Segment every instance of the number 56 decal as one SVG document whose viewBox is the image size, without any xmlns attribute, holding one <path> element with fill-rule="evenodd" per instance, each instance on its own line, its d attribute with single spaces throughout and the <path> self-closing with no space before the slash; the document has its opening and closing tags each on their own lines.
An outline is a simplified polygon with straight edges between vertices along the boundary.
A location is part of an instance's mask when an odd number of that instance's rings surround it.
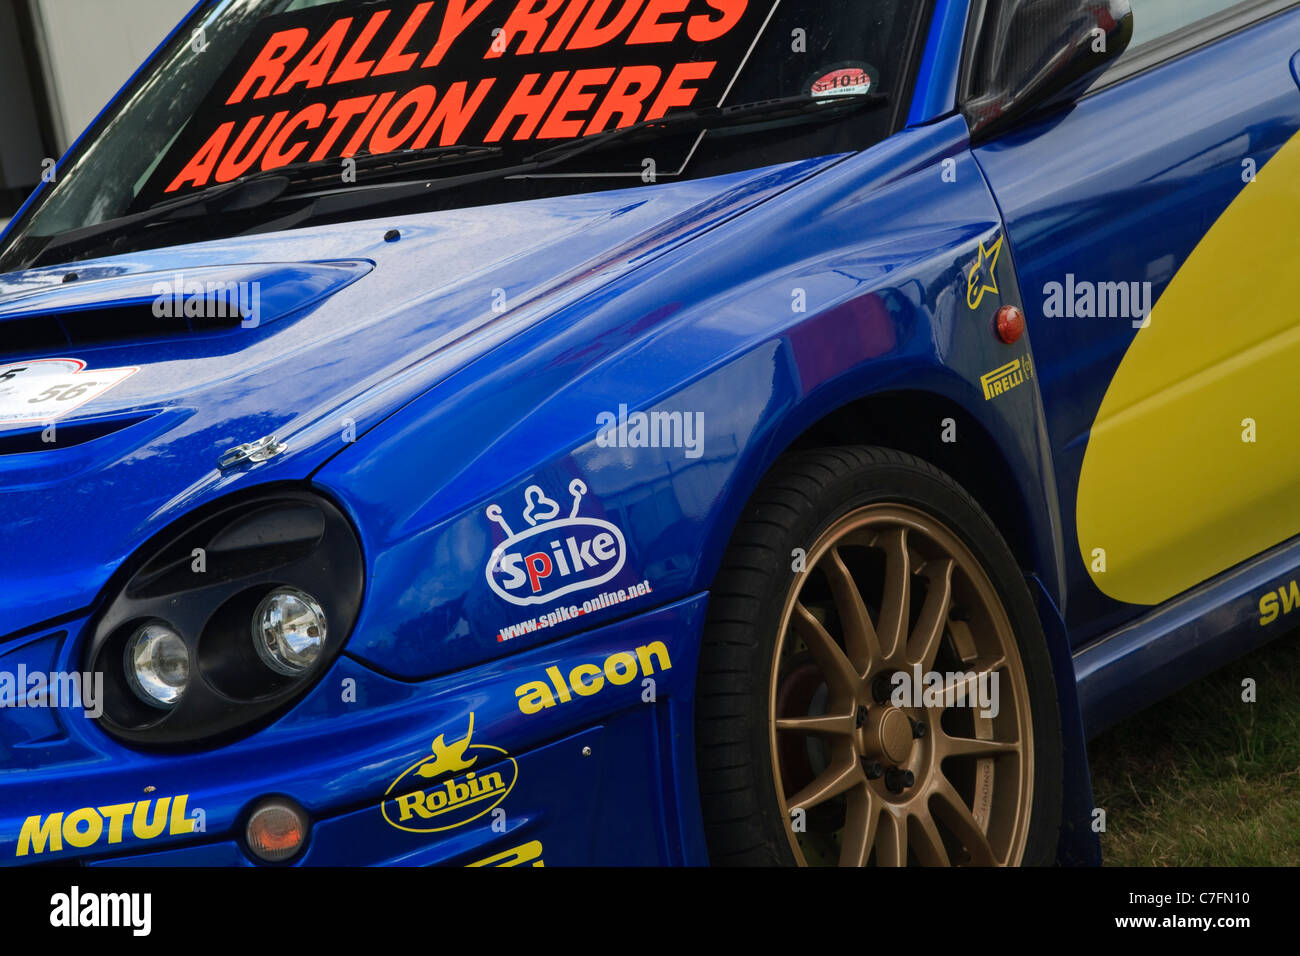
<svg viewBox="0 0 1300 956">
<path fill-rule="evenodd" d="M 87 370 L 85 361 L 69 358 L 34 360 L 0 366 L 0 426 L 49 422 L 66 415 L 103 395 L 138 371 L 138 367 Z"/>
</svg>

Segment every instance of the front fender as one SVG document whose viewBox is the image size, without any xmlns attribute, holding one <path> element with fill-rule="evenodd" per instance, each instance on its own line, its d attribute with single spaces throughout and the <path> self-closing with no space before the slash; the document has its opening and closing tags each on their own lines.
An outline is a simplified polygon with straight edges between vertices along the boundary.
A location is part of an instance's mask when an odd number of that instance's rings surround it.
<svg viewBox="0 0 1300 956">
<path fill-rule="evenodd" d="M 370 564 L 371 593 L 348 650 L 387 673 L 411 680 L 456 670 L 708 589 L 743 503 L 774 461 L 807 428 L 839 407 L 873 394 L 906 390 L 937 394 L 965 409 L 1000 446 L 1017 481 L 1012 495 L 1033 531 L 1036 571 L 1059 601 L 1059 526 L 1028 339 L 1004 346 L 991 331 L 999 305 L 1020 302 L 1009 251 L 1000 249 L 1001 220 L 967 148 L 964 121 L 905 131 L 877 148 L 844 160 L 607 285 L 439 384 L 318 472 L 314 478 L 353 511 Z M 980 380 L 1010 362 L 1022 363 L 1025 373 L 1007 390 L 989 395 Z M 601 539 L 602 522 L 617 532 Z"/>
</svg>

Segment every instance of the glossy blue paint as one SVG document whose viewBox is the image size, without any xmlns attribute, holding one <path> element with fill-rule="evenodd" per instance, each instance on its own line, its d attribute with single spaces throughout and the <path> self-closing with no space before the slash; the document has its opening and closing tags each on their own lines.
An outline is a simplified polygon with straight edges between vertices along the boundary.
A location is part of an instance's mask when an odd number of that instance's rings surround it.
<svg viewBox="0 0 1300 956">
<path fill-rule="evenodd" d="M 982 241 L 992 244 L 999 228 L 993 205 L 964 146 L 964 121 L 958 118 L 896 138 L 841 163 L 656 259 L 653 278 L 630 272 L 444 380 L 365 437 L 365 455 L 343 453 L 314 477 L 355 515 L 371 568 L 372 591 L 349 649 L 385 672 L 409 679 L 452 670 L 545 641 L 635 609 L 635 603 L 602 609 L 501 641 L 501 631 L 533 620 L 538 609 L 508 603 L 486 583 L 488 558 L 505 536 L 487 510 L 498 506 L 513 531 L 523 530 L 527 491 L 535 485 L 567 515 L 575 512 L 570 487 L 576 479 L 587 489 L 575 513 L 612 522 L 627 536 L 627 557 L 618 576 L 569 600 L 649 580 L 651 604 L 708 588 L 739 508 L 782 450 L 819 419 L 867 393 L 911 389 L 943 395 L 971 412 L 1011 457 L 1024 513 L 1043 549 L 1035 556 L 1053 583 L 1059 556 L 1040 410 L 1032 388 L 987 403 L 979 391 L 979 376 L 1029 352 L 1027 339 L 1009 348 L 992 335 L 993 296 L 975 313 L 965 305 L 965 275 Z M 691 460 L 678 448 L 612 449 L 598 445 L 597 416 L 620 408 L 703 413 L 702 454 Z M 870 200 L 878 226 L 863 237 L 860 205 Z M 956 158 L 958 183 L 940 180 L 944 158 Z M 790 309 L 792 290 L 804 289 L 807 312 Z M 1014 274 L 1003 270 L 1003 293 L 1016 300 Z"/>
<path fill-rule="evenodd" d="M 143 540 L 206 501 L 256 482 L 305 479 L 320 462 L 476 356 L 484 355 L 569 303 L 809 175 L 828 160 L 698 182 L 668 184 L 650 193 L 624 192 L 339 226 L 172 248 L 78 265 L 79 309 L 90 308 L 99 289 L 105 306 L 119 305 L 123 284 L 142 293 L 160 278 L 205 268 L 227 275 L 258 275 L 271 291 L 270 302 L 304 281 L 304 265 L 265 266 L 265 262 L 373 261 L 375 270 L 321 298 L 317 287 L 300 288 L 306 299 L 292 322 L 276 321 L 214 334 L 72 346 L 52 354 L 83 359 L 90 369 L 140 367 L 139 373 L 77 413 L 78 423 L 129 415 L 143 419 L 96 442 L 54 446 L 26 455 L 0 455 L 0 540 L 0 616 L 8 633 L 90 606 L 110 574 Z M 288 443 L 288 452 L 254 473 L 217 471 L 222 451 L 273 433 Z M 66 269 L 58 267 L 0 276 L 0 306 L 61 282 Z M 501 287 L 515 307 L 503 314 L 493 311 L 494 290 Z M 80 559 L 72 565 L 62 560 L 69 534 L 77 537 Z M 383 241 L 390 226 L 403 231 L 399 243 Z M 56 512 L 42 506 L 53 495 L 65 502 Z M 100 502 L 118 503 L 107 523 Z M 13 359 L 37 357 L 28 352 L 13 352 Z"/>
<path fill-rule="evenodd" d="M 935 0 L 930 27 L 907 120 L 909 126 L 921 125 L 951 114 L 956 110 L 958 83 L 963 45 L 970 4 L 970 0 Z"/>
<path fill-rule="evenodd" d="M 0 715 L 0 863 L 82 859 L 100 865 L 248 864 L 239 835 L 250 807 L 265 794 L 290 795 L 311 813 L 315 830 L 302 864 L 469 863 L 539 842 L 546 863 L 707 863 L 693 759 L 695 669 L 707 594 L 738 515 L 764 473 L 795 442 L 836 412 L 867 413 L 883 397 L 953 409 L 980 435 L 981 466 L 996 476 L 985 507 L 1005 515 L 1047 632 L 1062 713 L 1067 791 L 1061 859 L 1096 863 L 1084 735 L 1281 627 L 1251 627 L 1251 602 L 1286 583 L 1299 559 L 1292 550 L 1271 554 L 1081 651 L 1077 648 L 1137 613 L 1099 597 L 1078 564 L 1072 505 L 1087 427 L 1132 332 L 1073 329 L 1043 321 L 1035 289 L 1062 270 L 1124 269 L 1137 234 L 1178 265 L 1236 188 L 1193 171 L 1245 127 L 1259 156 L 1269 156 L 1300 121 L 1296 90 L 1256 63 L 1278 51 L 1275 34 L 1253 29 L 1134 78 L 974 151 L 954 104 L 966 0 L 938 0 L 906 129 L 865 151 L 702 180 L 231 238 L 78 263 L 75 284 L 57 267 L 0 276 L 0 323 L 147 304 L 155 283 L 177 272 L 261 283 L 275 321 L 220 332 L 5 352 L 3 361 L 69 356 L 96 368 L 140 367 L 130 379 L 59 424 L 84 429 L 78 442 L 9 453 L 34 430 L 0 428 L 0 670 L 79 670 L 82 636 L 110 578 L 149 537 L 224 495 L 283 482 L 312 487 L 336 501 L 356 524 L 366 562 L 366 600 L 344 653 L 311 691 L 277 721 L 236 743 L 180 754 L 145 753 L 114 742 L 77 711 L 14 707 Z M 473 714 L 473 744 L 503 748 L 517 763 L 504 810 L 444 831 L 411 833 L 390 825 L 380 807 L 402 814 L 387 789 L 445 738 L 463 738 Z M 204 831 L 112 839 L 110 826 L 90 845 L 16 856 L 27 818 L 183 796 L 203 814 Z M 702 414 L 699 449 L 610 447 L 599 435 L 602 414 Z M 288 449 L 272 461 L 221 472 L 216 461 L 229 447 L 274 434 Z M 974 262 L 1001 239 L 996 292 L 971 309 L 966 281 Z M 1023 386 L 988 399 L 980 378 L 1016 358 L 1035 369 Z M 1025 306 L 1031 333 L 1008 347 L 993 334 L 993 314 L 1005 303 Z M 1252 95 L 1207 90 L 1209 76 L 1239 76 Z M 647 674 L 638 653 L 659 641 L 667 658 Z M 1202 117 L 1166 107 L 1198 96 Z M 632 679 L 610 662 L 626 653 L 638 664 Z M 405 803 L 409 823 L 430 819 Z"/>
</svg>

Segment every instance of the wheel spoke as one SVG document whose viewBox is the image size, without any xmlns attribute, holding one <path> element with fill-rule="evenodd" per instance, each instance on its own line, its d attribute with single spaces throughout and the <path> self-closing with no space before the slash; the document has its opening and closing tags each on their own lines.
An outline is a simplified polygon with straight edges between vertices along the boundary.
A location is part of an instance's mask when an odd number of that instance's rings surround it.
<svg viewBox="0 0 1300 956">
<path fill-rule="evenodd" d="M 913 842 L 913 850 L 921 864 L 925 866 L 946 867 L 951 865 L 948 854 L 934 820 L 927 811 L 913 815 L 912 819 L 916 821 L 919 830 L 918 839 Z"/>
<path fill-rule="evenodd" d="M 951 557 L 938 562 L 933 573 L 927 575 L 929 584 L 923 606 L 908 644 L 906 658 L 908 664 L 920 664 L 922 669 L 928 671 L 932 669 L 942 640 L 952 599 L 952 573 L 956 562 Z"/>
<path fill-rule="evenodd" d="M 935 745 L 935 754 L 938 759 L 952 758 L 969 758 L 998 757 L 1019 752 L 1020 748 L 1019 743 L 997 741 L 989 739 L 954 737 L 940 731 L 936 736 Z"/>
<path fill-rule="evenodd" d="M 832 690 L 840 691 L 840 695 L 851 699 L 859 687 L 860 677 L 845 653 L 825 628 L 802 603 L 795 601 L 791 623 L 815 659 Z"/>
<path fill-rule="evenodd" d="M 885 808 L 880 817 L 876 841 L 877 865 L 882 866 L 906 866 L 908 846 L 906 816 L 898 815 Z"/>
<path fill-rule="evenodd" d="M 854 790 L 849 797 L 839 862 L 840 866 L 862 867 L 866 865 L 876 838 L 877 830 L 882 811 L 879 802 L 868 786 Z"/>
<path fill-rule="evenodd" d="M 962 798 L 942 774 L 937 774 L 931 801 L 935 804 L 933 812 L 963 844 L 971 855 L 971 862 L 977 865 L 992 866 L 998 863 L 985 833 Z"/>
<path fill-rule="evenodd" d="M 805 787 L 786 801 L 790 810 L 801 809 L 806 811 L 841 794 L 855 786 L 866 783 L 859 760 L 851 751 L 847 760 L 827 768 Z"/>
<path fill-rule="evenodd" d="M 870 672 L 873 663 L 881 658 L 880 644 L 859 589 L 837 549 L 833 547 L 820 563 L 829 583 L 842 626 L 846 652 L 857 673 L 864 676 Z"/>
<path fill-rule="evenodd" d="M 886 555 L 886 572 L 878 632 L 881 648 L 886 659 L 895 659 L 905 647 L 910 609 L 911 564 L 907 546 L 907 528 L 900 526 L 881 533 L 876 540 L 877 546 L 883 549 Z"/>
<path fill-rule="evenodd" d="M 962 701 L 962 705 L 969 707 L 978 700 L 978 684 L 982 676 L 993 674 L 1005 666 L 1005 657 L 998 657 L 990 662 L 986 659 L 981 665 L 945 681 L 942 690 L 943 701 L 938 709 L 947 710 L 947 700 Z M 990 691 L 994 690 L 990 685 Z"/>
<path fill-rule="evenodd" d="M 838 735 L 852 735 L 856 729 L 856 714 L 851 713 L 844 715 L 828 715 L 780 718 L 776 720 L 776 730 L 807 734 Z"/>
</svg>

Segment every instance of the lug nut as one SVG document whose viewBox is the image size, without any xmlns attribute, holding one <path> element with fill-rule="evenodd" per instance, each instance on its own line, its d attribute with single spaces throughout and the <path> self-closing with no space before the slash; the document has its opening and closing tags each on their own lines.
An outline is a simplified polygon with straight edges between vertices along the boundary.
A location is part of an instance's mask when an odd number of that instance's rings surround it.
<svg viewBox="0 0 1300 956">
<path fill-rule="evenodd" d="M 915 782 L 913 771 L 905 771 L 894 768 L 889 770 L 885 774 L 885 781 L 887 789 L 894 793 L 900 793 L 904 790 L 913 786 Z"/>
<path fill-rule="evenodd" d="M 868 712 L 866 706 L 859 706 L 856 711 L 855 722 L 856 727 L 862 727 L 865 723 L 868 716 Z"/>
<path fill-rule="evenodd" d="M 927 732 L 927 726 L 921 721 L 915 719 L 912 723 L 912 735 L 914 739 L 920 739 L 925 737 Z"/>
<path fill-rule="evenodd" d="M 878 779 L 884 775 L 884 770 L 880 762 L 874 761 L 864 761 L 863 767 L 866 778 L 870 780 L 874 780 Z"/>
</svg>

